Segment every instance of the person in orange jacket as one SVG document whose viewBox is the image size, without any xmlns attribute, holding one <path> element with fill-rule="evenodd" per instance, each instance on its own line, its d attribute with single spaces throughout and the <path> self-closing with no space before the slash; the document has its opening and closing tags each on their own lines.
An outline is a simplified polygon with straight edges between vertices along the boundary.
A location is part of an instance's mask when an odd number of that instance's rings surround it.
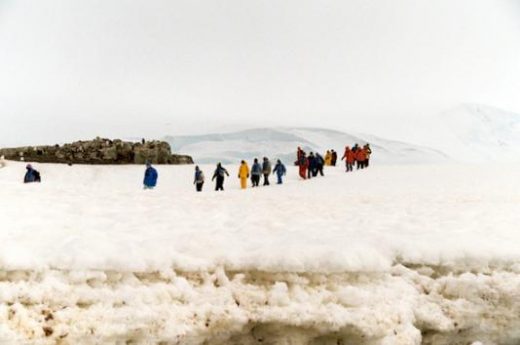
<svg viewBox="0 0 520 345">
<path fill-rule="evenodd" d="M 248 166 L 246 162 L 243 159 L 239 168 L 238 177 L 240 180 L 241 185 L 241 189 L 246 189 L 247 187 L 247 179 L 248 181 L 250 171 Z"/>
<path fill-rule="evenodd" d="M 353 165 L 355 161 L 355 154 L 353 150 L 352 151 L 348 145 L 345 149 L 344 156 L 343 154 L 342 161 L 343 159 L 345 160 L 346 168 L 346 172 L 354 171 L 353 170 Z"/>
<path fill-rule="evenodd" d="M 330 150 L 327 150 L 327 151 L 324 158 L 325 162 L 326 167 L 327 166 L 331 166 L 332 164 L 332 154 Z"/>
<path fill-rule="evenodd" d="M 365 148 L 360 148 L 356 151 L 356 155 L 357 169 L 364 169 L 366 162 L 367 152 Z"/>
</svg>

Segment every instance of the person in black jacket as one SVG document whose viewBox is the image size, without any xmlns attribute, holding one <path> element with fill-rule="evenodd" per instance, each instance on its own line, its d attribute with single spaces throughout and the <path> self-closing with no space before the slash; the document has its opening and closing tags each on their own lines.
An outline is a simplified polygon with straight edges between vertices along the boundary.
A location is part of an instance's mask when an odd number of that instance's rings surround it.
<svg viewBox="0 0 520 345">
<path fill-rule="evenodd" d="M 216 179 L 216 186 L 215 190 L 218 191 L 224 191 L 224 186 L 223 188 L 225 177 L 225 175 L 229 176 L 229 175 L 228 171 L 224 168 L 220 162 L 219 162 L 212 178 L 212 181 Z"/>
<path fill-rule="evenodd" d="M 205 176 L 204 178 L 204 173 L 200 170 L 199 166 L 196 166 L 195 169 L 194 179 L 194 183 L 196 187 L 196 191 L 199 192 L 201 192 L 204 184 Z"/>
<path fill-rule="evenodd" d="M 262 174 L 262 167 L 259 163 L 257 158 L 255 158 L 253 164 L 251 168 L 251 177 L 252 185 L 253 187 L 257 187 L 259 186 L 260 178 Z"/>
<path fill-rule="evenodd" d="M 317 162 L 313 152 L 310 152 L 308 158 L 308 165 L 307 178 L 309 179 L 317 174 L 316 170 L 317 168 Z"/>
<path fill-rule="evenodd" d="M 331 150 L 332 159 L 331 160 L 331 164 L 332 166 L 336 166 L 337 158 L 338 160 L 338 155 L 336 151 L 335 150 Z"/>
<path fill-rule="evenodd" d="M 325 161 L 323 157 L 318 153 L 317 152 L 315 156 L 316 164 L 316 168 L 314 173 L 313 171 L 313 176 L 317 176 L 318 172 L 321 176 L 324 176 L 324 171 L 323 173 Z"/>
</svg>

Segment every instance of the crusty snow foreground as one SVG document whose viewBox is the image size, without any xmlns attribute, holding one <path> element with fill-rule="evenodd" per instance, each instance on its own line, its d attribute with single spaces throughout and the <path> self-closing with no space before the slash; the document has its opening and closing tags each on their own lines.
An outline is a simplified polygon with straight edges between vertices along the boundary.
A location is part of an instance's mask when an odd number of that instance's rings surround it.
<svg viewBox="0 0 520 345">
<path fill-rule="evenodd" d="M 231 174 L 224 193 L 214 192 L 209 182 L 202 194 L 193 192 L 191 167 L 158 167 L 160 176 L 157 190 L 141 191 L 142 167 L 130 166 L 102 167 L 39 165 L 43 184 L 22 185 L 24 165 L 12 162 L 0 172 L 0 343 L 11 344 L 273 344 L 514 344 L 520 342 L 520 166 L 443 165 L 435 166 L 376 166 L 346 175 L 341 167 L 326 169 L 326 177 L 300 182 L 291 166 L 285 185 L 239 191 L 235 167 L 228 167 Z M 214 167 L 203 166 L 207 178 Z"/>
</svg>

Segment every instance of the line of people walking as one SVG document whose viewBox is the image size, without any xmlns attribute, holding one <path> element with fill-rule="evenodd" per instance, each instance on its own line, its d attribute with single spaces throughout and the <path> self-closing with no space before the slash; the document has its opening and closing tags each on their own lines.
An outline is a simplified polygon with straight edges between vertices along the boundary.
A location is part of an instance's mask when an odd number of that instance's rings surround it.
<svg viewBox="0 0 520 345">
<path fill-rule="evenodd" d="M 259 186 L 263 176 L 263 186 L 270 186 L 269 178 L 271 174 L 275 174 L 277 178 L 277 184 L 283 184 L 283 178 L 287 172 L 285 165 L 278 159 L 273 169 L 270 160 L 264 156 L 261 164 L 256 157 L 250 169 L 246 161 L 242 159 L 238 172 L 238 176 L 241 189 L 246 189 L 250 178 L 253 189 Z M 338 156 L 335 150 L 328 150 L 324 157 L 318 153 L 311 152 L 307 155 L 299 146 L 297 149 L 297 159 L 295 163 L 299 168 L 299 176 L 305 180 L 320 176 L 324 176 L 324 166 L 336 166 Z M 346 145 L 344 153 L 341 159 L 345 161 L 346 172 L 352 172 L 355 165 L 357 169 L 364 169 L 369 167 L 370 158 L 372 151 L 368 143 L 362 147 L 356 144 L 351 148 Z M 153 189 L 156 187 L 159 175 L 157 171 L 150 162 L 147 162 L 143 183 L 144 189 Z M 224 186 L 225 178 L 231 176 L 225 167 L 218 163 L 212 177 L 212 181 L 216 180 L 215 187 L 215 191 L 224 191 Z M 24 183 L 41 182 L 41 178 L 40 173 L 29 164 L 26 167 L 26 173 L 24 177 Z M 195 166 L 194 183 L 197 192 L 202 192 L 205 181 L 205 175 L 199 166 Z M 1 166 L 5 166 L 5 160 L 0 158 Z"/>
<path fill-rule="evenodd" d="M 251 167 L 247 164 L 246 160 L 242 160 L 239 167 L 237 176 L 240 181 L 240 185 L 241 189 L 246 189 L 248 184 L 248 179 L 250 179 L 253 188 L 259 187 L 263 175 L 263 186 L 270 186 L 269 178 L 271 174 L 276 174 L 277 178 L 277 184 L 283 184 L 283 177 L 287 172 L 285 165 L 278 159 L 274 168 L 272 168 L 270 160 L 264 156 L 261 164 L 257 158 L 255 158 Z M 299 146 L 297 149 L 297 159 L 295 163 L 299 168 L 299 176 L 304 180 L 319 176 L 324 176 L 324 166 L 336 166 L 338 156 L 335 150 L 328 150 L 324 157 L 318 153 L 311 152 L 307 155 Z M 368 167 L 370 158 L 372 151 L 369 144 L 360 147 L 357 143 L 351 148 L 347 146 L 341 160 L 345 160 L 346 170 L 348 172 L 353 171 L 354 164 L 359 169 L 363 169 Z M 216 191 L 224 191 L 224 186 L 225 178 L 230 176 L 229 172 L 219 162 L 214 172 L 211 180 L 216 181 L 215 188 Z M 199 166 L 195 166 L 194 183 L 197 192 L 202 192 L 205 181 L 205 177 L 203 172 Z M 145 189 L 154 188 L 157 180 L 157 172 L 147 172 L 151 167 L 149 166 L 145 175 Z M 147 176 L 153 176 L 150 182 L 147 182 Z"/>
<path fill-rule="evenodd" d="M 269 178 L 271 174 L 276 174 L 277 178 L 277 184 L 283 184 L 283 176 L 285 176 L 287 170 L 284 164 L 278 159 L 273 169 L 270 160 L 265 156 L 261 165 L 256 157 L 250 169 L 246 161 L 242 160 L 238 172 L 238 177 L 240 181 L 241 189 L 246 189 L 248 184 L 248 179 L 250 179 L 252 188 L 259 187 L 262 176 L 263 176 L 263 186 L 269 186 L 270 184 Z M 224 191 L 224 181 L 226 176 L 229 176 L 229 172 L 223 167 L 221 163 L 218 163 L 213 175 L 212 180 L 216 180 L 216 184 L 215 191 Z M 202 191 L 202 187 L 204 183 L 203 173 L 197 165 L 195 168 L 195 178 L 194 183 L 198 192 Z"/>
</svg>

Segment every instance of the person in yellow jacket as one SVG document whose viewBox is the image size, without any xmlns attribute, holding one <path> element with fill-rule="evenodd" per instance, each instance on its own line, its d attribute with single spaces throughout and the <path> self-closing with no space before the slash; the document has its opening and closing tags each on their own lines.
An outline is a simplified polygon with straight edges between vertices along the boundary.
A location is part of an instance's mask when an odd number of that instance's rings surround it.
<svg viewBox="0 0 520 345">
<path fill-rule="evenodd" d="M 328 151 L 327 149 L 327 151 L 324 158 L 325 164 L 326 166 L 330 166 L 332 163 L 332 154 L 329 149 Z"/>
<path fill-rule="evenodd" d="M 241 185 L 241 189 L 246 189 L 247 187 L 247 179 L 248 181 L 250 171 L 248 166 L 246 162 L 243 160 L 242 159 L 241 164 L 239 170 L 238 177 L 240 180 Z"/>
</svg>

